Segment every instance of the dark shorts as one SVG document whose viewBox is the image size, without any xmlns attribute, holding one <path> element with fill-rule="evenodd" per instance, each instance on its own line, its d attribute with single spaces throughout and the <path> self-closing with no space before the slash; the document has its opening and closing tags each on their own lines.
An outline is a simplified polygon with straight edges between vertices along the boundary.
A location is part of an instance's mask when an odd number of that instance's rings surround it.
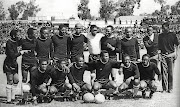
<svg viewBox="0 0 180 107">
<path fill-rule="evenodd" d="M 83 81 L 75 83 L 80 87 L 83 87 L 86 83 Z"/>
<path fill-rule="evenodd" d="M 60 81 L 57 83 L 51 84 L 51 86 L 54 86 L 58 91 L 63 91 L 64 85 L 65 87 L 65 81 Z M 62 90 L 61 90 L 61 89 L 62 89 Z"/>
<path fill-rule="evenodd" d="M 18 73 L 18 64 L 17 63 L 11 64 L 13 63 L 9 63 L 5 61 L 4 62 L 3 67 L 3 71 L 4 73 L 9 72 L 14 73 Z"/>
<path fill-rule="evenodd" d="M 129 89 L 132 89 L 134 84 L 135 84 L 135 81 L 133 80 L 131 80 L 130 84 L 128 86 Z M 124 82 L 125 84 L 125 81 Z"/>
<path fill-rule="evenodd" d="M 37 64 L 22 64 L 21 68 L 22 66 L 22 70 L 24 70 L 28 71 L 33 67 L 37 67 Z"/>
<path fill-rule="evenodd" d="M 100 80 L 95 80 L 95 82 L 97 82 L 101 84 L 103 88 L 105 88 L 109 82 L 111 80 L 107 79 L 98 79 Z"/>
</svg>

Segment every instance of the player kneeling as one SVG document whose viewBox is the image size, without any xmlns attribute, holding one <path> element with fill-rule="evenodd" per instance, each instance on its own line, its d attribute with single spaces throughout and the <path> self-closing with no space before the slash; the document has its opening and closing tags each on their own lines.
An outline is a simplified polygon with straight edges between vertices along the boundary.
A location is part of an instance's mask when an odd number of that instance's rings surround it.
<svg viewBox="0 0 180 107">
<path fill-rule="evenodd" d="M 158 76 L 158 79 L 160 82 L 161 78 L 161 74 L 156 64 L 152 62 L 150 62 L 150 56 L 147 54 L 146 54 L 142 56 L 142 62 L 138 64 L 138 66 L 140 74 L 140 87 L 142 91 L 142 95 L 144 99 L 146 95 L 146 92 L 145 92 L 148 87 L 151 91 L 149 95 L 149 99 L 150 98 L 154 95 L 153 94 L 157 89 L 157 87 L 155 83 L 155 72 Z"/>
<path fill-rule="evenodd" d="M 134 92 L 133 90 L 133 98 L 135 98 L 135 95 L 136 97 L 140 84 L 139 76 L 140 77 L 138 66 L 134 63 L 132 63 L 129 55 L 125 55 L 127 56 L 124 56 L 123 63 L 122 62 L 121 67 L 120 71 L 121 69 L 120 73 L 119 71 L 120 75 L 122 71 L 124 75 L 124 80 L 123 80 L 124 82 L 119 86 L 118 91 L 121 92 L 122 92 L 127 89 L 133 88 Z"/>
<path fill-rule="evenodd" d="M 75 62 L 70 66 L 70 76 L 69 80 L 70 78 L 70 83 L 72 84 L 74 92 L 79 93 L 81 92 L 79 91 L 86 92 L 91 92 L 92 88 L 92 87 L 91 85 L 84 82 L 83 79 L 84 72 L 88 70 L 88 64 L 87 66 L 84 62 L 84 58 L 82 56 L 78 56 L 75 58 Z"/>
<path fill-rule="evenodd" d="M 64 61 L 57 61 L 56 64 L 57 65 L 53 67 L 53 71 L 52 69 L 50 73 L 49 71 L 49 74 L 52 80 L 50 86 L 50 94 L 55 95 L 54 97 L 56 96 L 58 97 L 63 96 L 64 93 L 65 95 L 65 91 L 68 91 L 67 96 L 66 95 L 63 97 L 65 97 L 69 96 L 71 92 L 72 87 L 73 86 L 69 83 L 64 82 L 66 81 L 66 77 L 70 78 L 69 77 L 69 69 L 66 65 L 66 62 Z M 57 95 L 58 92 L 62 93 L 59 95 Z"/>
<path fill-rule="evenodd" d="M 36 106 L 37 104 L 37 99 L 39 94 L 44 94 L 44 95 L 48 92 L 47 85 L 48 82 L 50 78 L 48 74 L 48 72 L 50 72 L 52 68 L 49 66 L 48 65 L 48 60 L 46 59 L 40 59 L 39 62 L 39 64 L 37 68 L 30 72 L 31 73 L 30 75 L 30 79 L 31 91 L 33 98 L 33 102 Z"/>
<path fill-rule="evenodd" d="M 116 68 L 119 69 L 120 67 L 120 62 L 115 61 L 111 60 L 109 60 L 109 53 L 107 51 L 103 50 L 102 49 L 100 56 L 100 60 L 93 62 L 91 62 L 89 63 L 91 70 L 94 70 L 91 75 L 93 76 L 92 81 L 94 91 L 97 91 L 102 88 L 107 89 L 111 89 L 109 88 L 116 90 L 117 86 L 116 81 L 115 83 L 114 78 L 112 78 L 112 80 L 109 79 L 110 73 L 112 77 L 115 77 L 115 76 L 112 72 L 112 68 Z"/>
</svg>

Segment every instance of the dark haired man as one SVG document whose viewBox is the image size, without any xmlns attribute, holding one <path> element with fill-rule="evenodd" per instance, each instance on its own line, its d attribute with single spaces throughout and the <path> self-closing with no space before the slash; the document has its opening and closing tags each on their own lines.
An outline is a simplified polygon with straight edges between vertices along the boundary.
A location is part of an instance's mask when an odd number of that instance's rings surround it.
<svg viewBox="0 0 180 107">
<path fill-rule="evenodd" d="M 23 83 L 27 83 L 28 82 L 27 79 L 28 72 L 33 69 L 37 66 L 37 60 L 35 54 L 36 43 L 36 39 L 34 34 L 34 30 L 36 29 L 33 28 L 29 28 L 27 31 L 27 37 L 25 39 L 21 39 L 19 42 L 19 45 L 22 46 L 22 50 L 28 50 L 28 53 L 25 53 L 22 57 L 22 81 Z"/>
<path fill-rule="evenodd" d="M 150 56 L 148 54 L 144 54 L 142 57 L 142 62 L 137 64 L 139 65 L 138 66 L 140 74 L 140 87 L 142 90 L 142 95 L 144 99 L 146 95 L 146 91 L 145 93 L 147 87 L 149 87 L 151 91 L 149 95 L 149 99 L 150 98 L 154 95 L 153 94 L 157 89 L 157 87 L 155 83 L 155 74 L 159 75 L 158 76 L 158 79 L 160 82 L 161 78 L 161 74 L 156 64 L 152 62 L 150 62 Z"/>
<path fill-rule="evenodd" d="M 19 56 L 24 54 L 28 52 L 29 51 L 25 50 L 18 52 L 18 48 L 17 50 L 18 44 L 18 39 L 19 41 L 17 34 L 18 31 L 13 29 L 12 31 L 11 29 L 10 35 L 10 39 L 7 41 L 5 51 L 6 57 L 4 61 L 3 67 L 3 71 L 6 75 L 7 79 L 6 91 L 7 99 L 7 103 L 13 103 L 10 101 L 15 100 L 15 87 L 18 83 L 19 82 L 18 73 L 18 68 L 17 57 L 19 57 Z"/>
<path fill-rule="evenodd" d="M 102 37 L 103 37 L 105 36 L 101 33 L 98 33 L 98 27 L 95 25 L 91 25 L 90 28 L 90 32 L 86 33 L 82 33 L 87 39 L 89 54 L 90 52 L 89 58 L 89 62 L 93 60 L 95 60 L 99 59 L 99 55 L 101 51 L 101 41 L 100 41 Z"/>
<path fill-rule="evenodd" d="M 173 71 L 174 61 L 177 57 L 178 45 L 179 45 L 178 40 L 175 34 L 175 33 L 169 31 L 169 23 L 167 22 L 163 24 L 162 27 L 163 32 L 159 35 L 158 41 L 159 53 L 163 54 L 164 57 L 165 55 L 165 59 L 167 66 L 167 71 L 162 71 L 162 75 L 163 75 L 162 81 L 163 91 L 168 91 L 170 93 L 172 91 L 173 87 Z M 167 72 L 168 76 L 164 76 Z M 163 67 L 162 70 L 164 70 Z"/>
<path fill-rule="evenodd" d="M 52 67 L 48 66 L 48 59 L 41 59 L 40 58 L 38 67 L 31 71 L 30 78 L 31 91 L 33 98 L 33 102 L 36 106 L 37 104 L 37 95 L 41 93 L 44 94 L 46 94 L 48 90 L 47 88 L 47 84 L 50 78 L 49 74 L 48 76 L 49 72 L 51 72 L 53 70 Z"/>
<path fill-rule="evenodd" d="M 89 91 L 89 93 L 92 89 L 92 86 L 89 84 L 84 82 L 83 79 L 84 72 L 87 70 L 89 70 L 87 65 L 84 63 L 84 59 L 83 56 L 76 56 L 75 61 L 71 67 L 70 65 L 70 79 L 69 77 L 70 81 L 71 85 L 72 83 L 73 89 L 75 92 L 85 91 Z"/>
<path fill-rule="evenodd" d="M 125 31 L 125 36 L 126 34 L 125 38 L 122 39 L 121 42 L 122 56 L 126 54 L 128 54 L 131 58 L 132 61 L 136 61 L 140 59 L 140 55 L 139 50 L 138 40 L 137 39 L 132 37 L 133 35 L 133 33 L 132 28 L 126 28 Z"/>
<path fill-rule="evenodd" d="M 149 54 L 151 58 L 151 61 L 156 62 L 154 63 L 159 64 L 157 63 L 158 55 L 158 34 L 154 33 L 154 30 L 152 26 L 149 26 L 147 29 L 147 31 L 148 35 L 143 38 L 143 41 L 145 46 L 147 50 L 147 54 Z"/>
<path fill-rule="evenodd" d="M 109 79 L 110 74 L 113 75 L 112 77 L 115 77 L 112 72 L 112 68 L 118 68 L 116 69 L 120 68 L 120 62 L 109 60 L 109 54 L 106 50 L 102 50 L 100 54 L 100 60 L 94 61 L 95 62 L 90 62 L 88 66 L 89 66 L 91 71 L 92 71 L 92 82 L 94 91 L 98 91 L 99 89 L 104 88 L 108 89 L 111 88 L 116 90 L 117 86 L 114 80 L 114 78 L 112 78 L 112 80 Z M 94 75 L 96 76 L 93 76 Z"/>
<path fill-rule="evenodd" d="M 82 26 L 83 27 L 80 23 L 77 23 L 75 26 L 75 33 L 71 35 L 73 36 L 70 38 L 68 38 L 68 46 L 69 44 L 68 49 L 69 54 L 70 52 L 70 56 L 71 62 L 75 62 L 76 55 L 77 56 L 85 56 L 83 55 L 84 49 L 84 45 L 87 41 L 87 40 L 83 34 L 81 34 L 82 30 Z"/>
<path fill-rule="evenodd" d="M 37 58 L 39 58 L 37 59 L 44 58 L 52 59 L 53 53 L 52 39 L 47 37 L 49 36 L 49 32 L 47 28 L 46 27 L 42 27 L 40 30 L 40 36 L 37 38 L 36 43 L 36 48 Z"/>
<path fill-rule="evenodd" d="M 120 42 L 117 38 L 114 37 L 113 33 L 114 27 L 110 25 L 106 27 L 106 32 L 105 37 L 102 37 L 101 42 L 101 50 L 105 50 L 108 51 L 110 58 L 110 59 L 117 60 L 117 58 L 116 53 L 120 53 L 121 50 L 120 47 L 121 49 Z"/>
<path fill-rule="evenodd" d="M 62 61 L 66 61 L 67 64 L 68 62 L 69 57 L 68 52 L 68 37 L 69 37 L 67 33 L 67 26 L 65 25 L 60 25 L 59 28 L 59 35 L 55 35 L 52 37 L 52 41 L 54 49 L 53 48 L 54 52 L 53 59 L 61 60 Z"/>
<path fill-rule="evenodd" d="M 123 64 L 121 64 L 122 71 L 121 71 L 118 73 L 122 74 L 120 73 L 123 72 L 124 76 L 123 82 L 124 81 L 120 86 L 119 85 L 118 91 L 121 92 L 129 88 L 133 88 L 133 97 L 136 97 L 140 84 L 140 75 L 138 67 L 135 63 L 132 63 L 129 55 L 124 55 L 123 60 Z"/>
</svg>

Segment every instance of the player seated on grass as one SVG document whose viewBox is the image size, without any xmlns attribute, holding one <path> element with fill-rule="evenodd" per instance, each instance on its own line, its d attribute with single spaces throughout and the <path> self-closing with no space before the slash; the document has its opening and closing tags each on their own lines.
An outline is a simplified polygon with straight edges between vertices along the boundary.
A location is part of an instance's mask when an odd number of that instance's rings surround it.
<svg viewBox="0 0 180 107">
<path fill-rule="evenodd" d="M 53 67 L 53 71 L 52 69 L 50 73 L 49 71 L 49 74 L 52 80 L 50 84 L 50 94 L 55 94 L 59 92 L 63 92 L 62 93 L 66 91 L 66 90 L 70 90 L 72 89 L 72 85 L 69 83 L 64 82 L 66 81 L 66 75 L 69 79 L 69 69 L 66 65 L 66 62 L 64 61 L 58 61 L 56 66 Z"/>
<path fill-rule="evenodd" d="M 38 94 L 43 93 L 41 94 L 46 94 L 48 90 L 47 88 L 47 84 L 50 78 L 48 74 L 48 72 L 49 72 L 53 69 L 49 66 L 48 65 L 48 59 L 40 59 L 39 62 L 39 64 L 37 68 L 30 72 L 31 73 L 30 76 L 31 92 L 33 97 L 33 101 L 34 105 L 37 105 L 37 98 Z"/>
<path fill-rule="evenodd" d="M 139 80 L 140 76 L 138 66 L 134 63 L 132 63 L 129 55 L 125 55 L 123 59 L 123 63 L 121 64 L 121 68 L 122 68 L 120 72 L 119 73 L 120 75 L 122 71 L 123 72 L 124 78 L 123 83 L 119 86 L 118 91 L 121 92 L 122 92 L 127 89 L 133 88 L 133 96 L 134 98 L 137 94 L 140 84 L 140 78 Z"/>
<path fill-rule="evenodd" d="M 109 54 L 106 50 L 102 50 L 100 54 L 100 60 L 98 60 L 94 62 L 90 62 L 89 65 L 92 72 L 91 77 L 92 75 L 92 82 L 94 91 L 97 91 L 102 88 L 109 89 L 109 88 L 116 89 L 117 87 L 117 85 L 113 77 L 112 80 L 109 79 L 110 73 L 114 78 L 115 76 L 116 75 L 112 73 L 112 68 L 118 68 L 116 69 L 120 68 L 120 62 L 115 61 L 111 60 L 109 60 Z"/>
<path fill-rule="evenodd" d="M 90 92 L 92 90 L 92 86 L 91 85 L 84 82 L 83 80 L 83 76 L 85 71 L 88 70 L 88 66 L 84 63 L 84 59 L 83 56 L 76 56 L 75 61 L 70 67 L 70 83 L 72 84 L 73 88 L 73 89 L 75 92 L 86 91 Z"/>
<path fill-rule="evenodd" d="M 161 74 L 156 64 L 152 62 L 150 62 L 150 56 L 148 54 L 144 54 L 142 57 L 142 62 L 137 64 L 139 65 L 138 66 L 140 74 L 140 88 L 142 91 L 142 95 L 144 99 L 146 95 L 146 92 L 145 92 L 148 87 L 151 91 L 149 95 L 149 98 L 152 98 L 153 94 L 157 89 L 157 87 L 155 83 L 155 74 L 159 75 L 158 76 L 158 79 L 160 82 L 161 78 Z"/>
</svg>

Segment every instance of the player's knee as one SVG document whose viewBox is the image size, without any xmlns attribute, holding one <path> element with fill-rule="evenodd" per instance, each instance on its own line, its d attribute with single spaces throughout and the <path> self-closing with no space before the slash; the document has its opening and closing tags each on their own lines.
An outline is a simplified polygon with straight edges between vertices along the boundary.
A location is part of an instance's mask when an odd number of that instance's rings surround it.
<svg viewBox="0 0 180 107">
<path fill-rule="evenodd" d="M 44 87 L 40 89 L 40 92 L 44 94 L 48 92 L 46 91 L 48 91 L 46 87 Z"/>
<path fill-rule="evenodd" d="M 101 88 L 99 83 L 94 83 L 93 88 L 96 92 L 97 91 Z"/>
<path fill-rule="evenodd" d="M 116 89 L 117 85 L 114 81 L 111 81 L 109 82 L 110 88 Z"/>
<path fill-rule="evenodd" d="M 140 82 L 139 79 L 135 79 L 134 81 L 134 85 L 137 86 L 141 83 Z"/>
<path fill-rule="evenodd" d="M 157 87 L 154 81 L 152 81 L 150 85 L 150 89 L 153 91 L 156 91 L 157 89 Z"/>
<path fill-rule="evenodd" d="M 73 89 L 72 88 L 72 85 L 69 83 L 65 83 L 65 88 L 69 90 Z"/>
<path fill-rule="evenodd" d="M 18 84 L 19 82 L 19 75 L 17 74 L 15 74 L 13 78 L 13 82 L 14 84 Z"/>
<path fill-rule="evenodd" d="M 49 92 L 52 94 L 59 92 L 58 91 L 56 87 L 52 86 L 51 85 Z"/>
<path fill-rule="evenodd" d="M 145 87 L 146 89 L 147 85 L 144 81 L 141 81 L 140 84 L 140 88 L 144 89 Z"/>
<path fill-rule="evenodd" d="M 90 92 L 92 90 L 92 86 L 89 84 L 85 84 L 83 88 L 82 86 L 83 89 L 81 90 L 86 90 Z"/>
<path fill-rule="evenodd" d="M 8 85 L 12 85 L 13 84 L 13 80 L 8 80 L 7 83 Z"/>
</svg>

